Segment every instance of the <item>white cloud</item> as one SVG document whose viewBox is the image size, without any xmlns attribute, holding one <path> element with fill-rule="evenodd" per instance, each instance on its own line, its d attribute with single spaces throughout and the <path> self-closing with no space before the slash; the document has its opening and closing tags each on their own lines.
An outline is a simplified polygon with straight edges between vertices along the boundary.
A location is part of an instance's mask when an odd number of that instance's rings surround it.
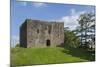
<svg viewBox="0 0 100 67">
<path fill-rule="evenodd" d="M 81 11 L 77 12 L 75 9 L 71 9 L 70 11 L 70 15 L 64 16 L 59 20 L 58 21 L 64 22 L 64 27 L 68 27 L 72 30 L 76 28 L 78 26 L 78 22 L 77 19 L 78 19 L 80 14 L 85 13 L 85 11 Z"/>
<path fill-rule="evenodd" d="M 27 2 L 21 2 L 19 3 L 23 6 L 27 6 Z"/>
<path fill-rule="evenodd" d="M 27 4 L 27 2 L 23 2 L 23 5 L 26 6 Z"/>
<path fill-rule="evenodd" d="M 47 5 L 44 3 L 33 3 L 34 6 L 38 8 L 39 7 L 43 7 Z"/>
<path fill-rule="evenodd" d="M 48 6 L 44 3 L 32 2 L 33 6 L 38 7 L 36 8 L 41 7 Z M 27 2 L 23 2 L 23 1 L 19 3 L 23 6 L 27 6 Z"/>
<path fill-rule="evenodd" d="M 11 47 L 15 47 L 15 45 L 19 43 L 19 36 L 17 36 L 13 35 L 12 37 L 11 35 Z"/>
</svg>

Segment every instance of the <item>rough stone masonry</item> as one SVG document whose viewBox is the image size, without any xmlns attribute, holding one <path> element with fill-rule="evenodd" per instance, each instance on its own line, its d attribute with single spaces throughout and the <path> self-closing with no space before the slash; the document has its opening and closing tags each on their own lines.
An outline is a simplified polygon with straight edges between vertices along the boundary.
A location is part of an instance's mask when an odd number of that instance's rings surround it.
<svg viewBox="0 0 100 67">
<path fill-rule="evenodd" d="M 24 23 L 20 26 L 20 47 L 30 48 L 31 47 L 55 47 L 63 44 L 64 42 L 64 23 L 62 22 L 49 22 L 45 21 L 37 20 L 26 19 Z"/>
</svg>

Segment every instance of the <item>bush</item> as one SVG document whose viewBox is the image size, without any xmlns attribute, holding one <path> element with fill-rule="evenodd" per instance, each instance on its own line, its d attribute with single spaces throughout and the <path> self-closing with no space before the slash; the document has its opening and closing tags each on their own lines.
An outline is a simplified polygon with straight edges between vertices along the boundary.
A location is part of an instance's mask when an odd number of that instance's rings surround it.
<svg viewBox="0 0 100 67">
<path fill-rule="evenodd" d="M 16 44 L 15 48 L 16 47 L 20 47 L 20 44 Z"/>
<path fill-rule="evenodd" d="M 64 33 L 64 42 L 66 46 L 67 46 L 67 45 L 75 48 L 79 46 L 80 45 L 80 41 L 79 37 L 77 37 L 75 33 L 69 30 L 65 30 Z"/>
</svg>

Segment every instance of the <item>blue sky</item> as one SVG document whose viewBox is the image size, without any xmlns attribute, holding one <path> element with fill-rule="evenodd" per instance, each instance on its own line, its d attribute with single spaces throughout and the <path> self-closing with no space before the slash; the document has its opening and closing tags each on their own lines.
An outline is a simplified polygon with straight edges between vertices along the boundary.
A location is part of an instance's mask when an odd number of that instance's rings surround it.
<svg viewBox="0 0 100 67">
<path fill-rule="evenodd" d="M 50 21 L 54 21 L 52 20 L 56 21 L 60 21 L 64 22 L 64 26 L 67 27 L 69 27 L 71 29 L 75 29 L 76 26 L 78 26 L 78 24 L 77 20 L 80 14 L 87 12 L 94 12 L 95 8 L 94 6 L 80 5 L 65 4 L 49 3 L 45 3 L 29 2 L 20 2 L 15 0 L 11 0 L 11 44 L 14 44 L 19 42 L 19 28 L 21 24 L 25 21 L 25 19 L 29 18 L 30 19 L 36 19 Z"/>
</svg>

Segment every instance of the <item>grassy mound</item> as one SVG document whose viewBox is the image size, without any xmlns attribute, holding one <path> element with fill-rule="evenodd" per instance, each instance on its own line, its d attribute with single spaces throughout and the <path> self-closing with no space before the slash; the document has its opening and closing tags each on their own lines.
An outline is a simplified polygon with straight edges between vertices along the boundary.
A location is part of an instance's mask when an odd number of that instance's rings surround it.
<svg viewBox="0 0 100 67">
<path fill-rule="evenodd" d="M 11 65 L 14 66 L 25 65 L 29 65 L 44 64 L 48 64 L 61 63 L 65 63 L 76 62 L 91 61 L 92 59 L 92 62 L 95 58 L 95 57 L 88 53 L 82 50 L 78 49 L 66 48 L 67 49 L 59 47 L 50 48 L 52 47 L 48 47 L 46 48 L 11 48 Z"/>
</svg>

